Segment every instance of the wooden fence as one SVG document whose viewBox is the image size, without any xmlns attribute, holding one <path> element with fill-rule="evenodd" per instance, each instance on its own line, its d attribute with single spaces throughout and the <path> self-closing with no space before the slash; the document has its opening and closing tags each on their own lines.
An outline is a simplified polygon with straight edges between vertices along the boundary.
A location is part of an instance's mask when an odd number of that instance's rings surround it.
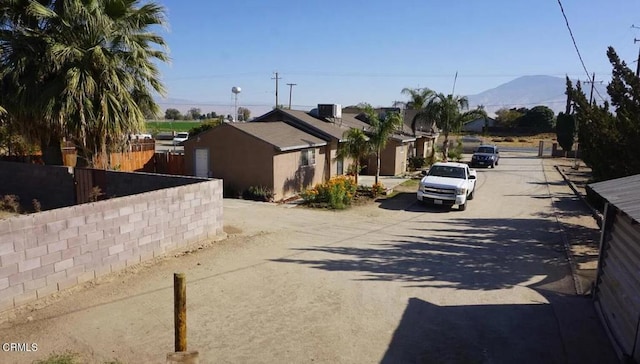
<svg viewBox="0 0 640 364">
<path fill-rule="evenodd" d="M 106 158 L 100 158 L 98 157 L 94 159 L 94 168 L 99 169 L 111 169 L 129 172 L 144 172 L 177 175 L 185 175 L 185 165 L 184 154 L 169 152 L 155 152 L 155 140 L 137 140 L 132 142 L 128 151 L 120 153 L 111 153 L 109 157 L 110 164 L 106 164 Z M 62 147 L 63 165 L 76 168 L 78 155 L 75 146 L 71 143 L 65 142 Z M 31 156 L 2 156 L 0 159 L 8 161 L 15 161 L 42 164 L 42 159 L 40 155 L 35 155 Z"/>
</svg>

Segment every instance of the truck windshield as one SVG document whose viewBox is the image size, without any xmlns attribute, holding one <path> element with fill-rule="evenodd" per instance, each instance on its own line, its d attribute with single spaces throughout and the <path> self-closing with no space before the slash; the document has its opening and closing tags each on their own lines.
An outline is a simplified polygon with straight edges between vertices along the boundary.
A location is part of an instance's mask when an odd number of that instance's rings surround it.
<svg viewBox="0 0 640 364">
<path fill-rule="evenodd" d="M 465 179 L 465 172 L 463 168 L 446 166 L 432 166 L 428 173 L 429 176 L 445 177 L 452 178 L 458 178 Z"/>
<path fill-rule="evenodd" d="M 494 152 L 494 148 L 490 147 L 481 147 L 476 151 L 479 153 L 486 153 L 493 154 Z"/>
</svg>

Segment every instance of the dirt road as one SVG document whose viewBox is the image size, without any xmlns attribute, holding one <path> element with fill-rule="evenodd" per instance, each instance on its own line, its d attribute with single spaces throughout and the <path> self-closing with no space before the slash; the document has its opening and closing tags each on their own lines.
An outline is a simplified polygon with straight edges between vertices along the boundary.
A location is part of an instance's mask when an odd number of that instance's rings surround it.
<svg viewBox="0 0 640 364">
<path fill-rule="evenodd" d="M 415 204 L 415 193 L 402 193 L 393 199 L 340 212 L 311 210 L 236 200 L 225 200 L 225 223 L 229 239 L 179 257 L 171 257 L 129 273 L 112 276 L 93 286 L 75 290 L 39 309 L 21 312 L 0 324 L 0 341 L 38 343 L 37 353 L 0 352 L 0 363 L 27 363 L 55 351 L 71 350 L 82 354 L 85 361 L 100 363 L 115 357 L 125 363 L 162 363 L 167 352 L 173 350 L 172 273 L 186 272 L 188 283 L 188 349 L 199 350 L 202 363 L 409 363 L 413 362 L 470 363 L 570 363 L 609 362 L 613 355 L 587 298 L 577 297 L 552 202 L 549 178 L 556 179 L 540 160 L 528 155 L 505 153 L 497 169 L 480 170 L 476 196 L 465 212 L 434 209 Z"/>
</svg>

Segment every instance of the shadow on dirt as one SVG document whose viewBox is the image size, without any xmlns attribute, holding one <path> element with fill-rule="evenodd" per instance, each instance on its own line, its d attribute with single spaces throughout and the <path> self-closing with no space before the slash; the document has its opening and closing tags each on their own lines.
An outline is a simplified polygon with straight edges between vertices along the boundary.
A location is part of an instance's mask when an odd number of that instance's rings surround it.
<svg viewBox="0 0 640 364">
<path fill-rule="evenodd" d="M 342 246 L 320 246 L 297 249 L 306 252 L 320 252 L 332 255 L 324 259 L 309 259 L 286 257 L 273 260 L 277 262 L 300 264 L 322 270 L 360 272 L 360 280 L 405 282 L 414 287 L 448 287 L 460 289 L 493 290 L 525 284 L 531 287 L 543 287 L 550 289 L 562 286 L 559 282 L 571 278 L 557 224 L 549 219 L 447 219 L 447 228 L 433 228 L 430 222 L 420 222 L 411 227 L 403 227 L 403 234 L 390 234 L 377 238 L 378 243 L 370 244 L 366 247 L 355 247 L 351 240 L 344 241 Z M 572 288 L 564 293 L 574 293 Z"/>
<path fill-rule="evenodd" d="M 589 298 L 542 293 L 551 304 L 440 306 L 415 298 L 409 299 L 406 309 L 381 362 L 382 364 L 403 363 L 590 363 L 618 362 L 604 334 Z"/>
</svg>

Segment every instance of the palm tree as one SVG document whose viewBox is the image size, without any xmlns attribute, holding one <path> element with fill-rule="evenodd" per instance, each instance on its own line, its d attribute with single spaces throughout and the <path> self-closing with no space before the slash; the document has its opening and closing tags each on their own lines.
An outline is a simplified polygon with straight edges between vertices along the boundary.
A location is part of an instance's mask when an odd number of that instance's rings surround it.
<svg viewBox="0 0 640 364">
<path fill-rule="evenodd" d="M 34 139 L 59 145 L 63 135 L 72 138 L 80 148 L 80 153 L 90 163 L 97 154 L 104 157 L 125 140 L 126 135 L 140 131 L 143 127 L 144 113 L 159 111 L 153 99 L 151 89 L 162 95 L 164 91 L 154 60 L 166 61 L 165 44 L 161 37 L 150 31 L 150 27 L 165 25 L 164 8 L 152 2 L 141 3 L 137 0 L 112 0 L 96 1 L 74 0 L 50 0 L 37 2 L 11 1 L 15 6 L 0 21 L 7 31 L 0 34 L 0 64 L 6 70 L 4 74 L 16 90 L 10 111 L 15 114 L 24 133 Z M 36 28 L 28 26 L 37 24 Z"/>
<path fill-rule="evenodd" d="M 355 178 L 355 183 L 358 184 L 358 175 L 360 171 L 360 160 L 371 153 L 371 148 L 369 143 L 369 139 L 361 129 L 352 128 L 344 132 L 343 138 L 346 140 L 339 146 L 336 157 L 338 159 L 350 158 L 354 160 Z"/>
<path fill-rule="evenodd" d="M 403 88 L 401 93 L 409 96 L 410 100 L 404 104 L 406 109 L 418 111 L 412 120 L 411 124 L 411 128 L 414 135 L 415 135 L 417 125 L 422 122 L 428 121 L 427 116 L 425 112 L 425 107 L 435 96 L 435 92 L 428 88 L 415 88 L 417 89 Z"/>
<path fill-rule="evenodd" d="M 468 109 L 468 98 L 463 96 L 445 95 L 439 92 L 425 107 L 425 115 L 431 120 L 435 120 L 437 126 L 445 136 L 443 147 L 443 160 L 448 161 L 449 139 L 449 133 L 459 131 L 462 126 L 465 122 L 481 117 L 487 118 L 487 115 L 483 108 L 479 107 L 475 109 L 467 111 L 462 111 Z"/>
<path fill-rule="evenodd" d="M 369 131 L 370 138 L 369 142 L 371 150 L 376 154 L 376 165 L 375 184 L 378 184 L 380 173 L 380 156 L 382 151 L 385 147 L 389 138 L 402 124 L 403 120 L 399 113 L 394 112 L 385 114 L 381 119 L 370 105 L 365 105 L 365 112 L 368 122 L 371 127 Z"/>
</svg>

